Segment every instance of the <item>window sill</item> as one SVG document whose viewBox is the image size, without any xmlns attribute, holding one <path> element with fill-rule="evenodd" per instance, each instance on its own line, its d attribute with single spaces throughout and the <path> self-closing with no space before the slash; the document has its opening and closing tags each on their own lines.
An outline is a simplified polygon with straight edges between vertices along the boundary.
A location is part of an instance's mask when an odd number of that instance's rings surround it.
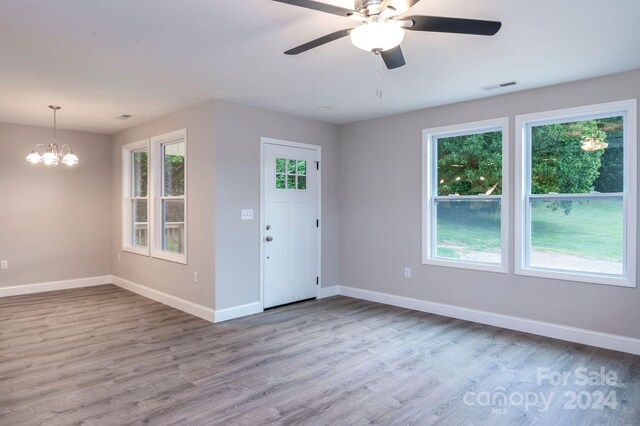
<svg viewBox="0 0 640 426">
<path fill-rule="evenodd" d="M 149 257 L 149 249 L 147 248 L 131 246 L 123 246 L 121 249 L 122 251 L 131 253 L 145 256 Z"/>
<path fill-rule="evenodd" d="M 550 270 L 538 268 L 532 268 L 516 268 L 515 275 L 527 276 L 577 282 L 582 283 L 605 285 L 632 288 L 636 288 L 635 280 L 627 276 L 602 275 L 576 272 L 566 272 L 555 270 Z"/>
<path fill-rule="evenodd" d="M 482 271 L 500 273 L 508 273 L 507 268 L 501 264 L 495 264 L 476 262 L 441 259 L 428 258 L 422 260 L 422 264 L 427 265 L 447 267 L 463 269 L 477 270 Z"/>
<path fill-rule="evenodd" d="M 187 264 L 187 259 L 186 255 L 182 254 L 174 253 L 163 251 L 154 251 L 151 255 L 152 257 L 157 259 L 169 261 L 182 264 Z"/>
</svg>

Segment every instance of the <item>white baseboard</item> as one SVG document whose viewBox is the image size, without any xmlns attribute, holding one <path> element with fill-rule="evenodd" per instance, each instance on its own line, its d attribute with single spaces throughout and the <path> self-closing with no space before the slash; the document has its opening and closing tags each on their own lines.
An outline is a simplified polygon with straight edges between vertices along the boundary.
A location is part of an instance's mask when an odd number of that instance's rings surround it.
<svg viewBox="0 0 640 426">
<path fill-rule="evenodd" d="M 321 287 L 318 292 L 317 298 L 320 299 L 338 295 L 339 293 L 339 286 L 335 285 L 336 286 L 325 287 Z"/>
<path fill-rule="evenodd" d="M 567 326 L 450 305 L 345 286 L 332 286 L 319 289 L 318 298 L 324 298 L 337 295 L 341 295 L 469 321 L 563 340 L 587 345 L 640 355 L 640 339 L 632 338 Z M 263 312 L 259 301 L 235 307 L 215 310 L 195 303 L 118 277 L 108 275 L 93 277 L 5 287 L 0 287 L 0 297 L 4 297 L 109 284 L 113 284 L 148 298 L 212 322 L 219 322 Z"/>
<path fill-rule="evenodd" d="M 195 303 L 169 294 L 116 276 L 111 276 L 111 283 L 125 289 L 140 295 L 164 304 L 193 315 L 214 323 L 215 314 L 213 309 Z"/>
<path fill-rule="evenodd" d="M 339 286 L 338 291 L 340 295 L 386 304 L 469 321 L 558 339 L 592 346 L 640 355 L 640 340 L 623 336 L 610 334 L 572 327 L 483 311 L 427 301 L 384 293 L 366 290 L 345 286 Z"/>
<path fill-rule="evenodd" d="M 241 317 L 263 312 L 263 309 L 260 302 L 255 302 L 247 304 L 241 305 L 229 308 L 221 309 L 215 311 L 215 321 L 213 321 L 217 323 Z"/>
<path fill-rule="evenodd" d="M 84 278 L 56 281 L 52 282 L 38 283 L 5 287 L 0 287 L 0 297 L 4 297 L 52 291 L 79 288 L 100 285 L 111 284 L 111 278 L 110 274 L 105 276 L 100 276 Z"/>
</svg>

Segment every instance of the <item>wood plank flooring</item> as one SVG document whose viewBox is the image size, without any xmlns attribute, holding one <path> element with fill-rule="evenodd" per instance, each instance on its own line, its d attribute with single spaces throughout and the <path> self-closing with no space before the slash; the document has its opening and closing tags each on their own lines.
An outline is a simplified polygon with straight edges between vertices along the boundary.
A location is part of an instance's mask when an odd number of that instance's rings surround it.
<svg viewBox="0 0 640 426">
<path fill-rule="evenodd" d="M 0 425 L 241 424 L 365 425 L 370 424 L 517 425 L 521 424 L 640 425 L 640 357 L 343 297 L 337 297 L 287 306 L 256 315 L 215 325 L 113 286 L 101 286 L 0 299 Z M 575 369 L 599 372 L 601 367 L 617 373 L 616 385 L 577 385 Z M 566 385 L 537 384 L 538 367 L 573 373 Z M 600 393 L 615 392 L 617 407 L 592 408 Z M 589 408 L 566 408 L 571 392 L 582 393 L 580 404 Z M 542 401 L 525 408 L 520 397 L 533 401 L 534 393 L 550 400 L 548 410 Z"/>
</svg>

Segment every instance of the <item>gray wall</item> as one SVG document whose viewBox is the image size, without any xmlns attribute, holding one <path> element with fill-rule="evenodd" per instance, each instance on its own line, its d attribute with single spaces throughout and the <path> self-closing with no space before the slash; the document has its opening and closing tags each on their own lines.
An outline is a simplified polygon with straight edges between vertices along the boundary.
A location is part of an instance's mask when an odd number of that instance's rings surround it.
<svg viewBox="0 0 640 426">
<path fill-rule="evenodd" d="M 216 309 L 223 309 L 259 301 L 259 263 L 260 231 L 259 227 L 260 177 L 260 137 L 267 137 L 322 146 L 322 285 L 329 286 L 338 284 L 338 237 L 339 233 L 337 188 L 338 184 L 338 148 L 337 144 L 338 126 L 222 101 L 215 101 L 216 125 L 215 131 L 216 155 Z M 254 221 L 240 221 L 241 208 L 254 208 Z"/>
<path fill-rule="evenodd" d="M 109 258 L 111 227 L 111 165 L 110 136 L 69 131 L 58 131 L 58 144 L 70 143 L 80 160 L 79 164 L 71 168 L 62 164 L 55 168 L 26 163 L 25 158 L 36 143 L 48 143 L 52 136 L 52 129 L 0 123 L 0 179 L 2 190 L 0 205 L 0 259 L 9 260 L 9 270 L 0 270 L 0 287 L 91 277 L 111 274 Z"/>
<path fill-rule="evenodd" d="M 111 237 L 112 249 L 110 257 L 112 268 L 112 274 L 137 283 L 210 308 L 214 308 L 214 219 L 215 203 L 214 106 L 213 102 L 208 102 L 126 130 L 113 135 L 112 154 L 112 193 L 113 207 L 111 211 L 112 225 Z M 122 243 L 122 145 L 177 130 L 187 128 L 188 169 L 187 173 L 188 235 L 187 244 L 188 264 L 186 265 L 121 251 Z M 193 274 L 197 270 L 199 277 L 199 283 L 193 283 Z M 121 262 L 116 256 L 121 252 Z"/>
<path fill-rule="evenodd" d="M 519 276 L 423 265 L 421 259 L 421 131 L 425 128 L 510 116 L 510 143 L 514 144 L 514 115 L 640 97 L 640 70 L 622 74 L 429 109 L 341 126 L 339 137 L 339 214 L 341 227 L 340 244 L 340 284 L 436 302 L 640 338 L 640 289 L 634 289 Z M 402 278 L 405 265 L 412 267 L 413 275 L 411 279 Z M 511 148 L 510 165 L 514 164 L 514 150 Z M 511 246 L 513 242 L 513 225 L 509 230 Z M 510 259 L 513 266 L 513 250 L 510 246 Z M 511 166 L 510 180 L 514 181 L 514 172 Z M 510 208 L 513 213 L 513 187 Z"/>
</svg>

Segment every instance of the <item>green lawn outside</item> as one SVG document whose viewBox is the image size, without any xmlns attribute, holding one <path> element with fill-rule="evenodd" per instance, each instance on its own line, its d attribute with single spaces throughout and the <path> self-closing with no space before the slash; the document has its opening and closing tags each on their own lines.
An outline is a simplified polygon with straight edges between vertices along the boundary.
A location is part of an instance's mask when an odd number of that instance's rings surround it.
<svg viewBox="0 0 640 426">
<path fill-rule="evenodd" d="M 583 258 L 620 261 L 623 254 L 623 221 L 621 200 L 596 200 L 583 202 L 573 202 L 569 214 L 565 214 L 563 209 L 553 210 L 547 206 L 550 202 L 537 200 L 532 208 L 532 241 L 533 249 L 567 253 Z M 438 208 L 438 256 L 453 258 L 462 256 L 457 252 L 457 246 L 472 251 L 499 252 L 501 243 L 500 236 L 500 216 L 485 209 L 466 208 L 463 214 L 450 213 L 447 208 Z"/>
</svg>

